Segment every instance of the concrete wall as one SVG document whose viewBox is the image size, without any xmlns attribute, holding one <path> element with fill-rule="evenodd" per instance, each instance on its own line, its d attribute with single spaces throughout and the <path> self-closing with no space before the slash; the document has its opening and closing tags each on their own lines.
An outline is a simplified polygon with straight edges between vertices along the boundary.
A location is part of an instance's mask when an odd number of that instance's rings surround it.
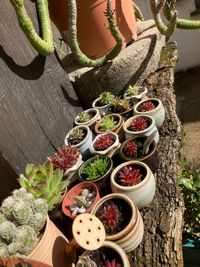
<svg viewBox="0 0 200 267">
<path fill-rule="evenodd" d="M 185 70 L 200 65 L 200 29 L 196 30 L 184 30 L 176 29 L 175 33 L 171 39 L 177 41 L 178 47 L 179 56 L 179 60 L 177 64 L 176 71 Z M 177 2 L 176 9 L 177 10 L 179 14 L 179 18 L 191 19 L 196 20 L 200 20 L 200 15 L 197 15 L 193 17 L 191 17 L 190 13 L 195 10 L 195 7 L 194 0 L 181 0 Z M 143 13 L 145 20 L 148 19 L 152 18 L 152 16 L 149 4 L 149 0 L 134 0 L 136 4 L 140 7 Z"/>
</svg>

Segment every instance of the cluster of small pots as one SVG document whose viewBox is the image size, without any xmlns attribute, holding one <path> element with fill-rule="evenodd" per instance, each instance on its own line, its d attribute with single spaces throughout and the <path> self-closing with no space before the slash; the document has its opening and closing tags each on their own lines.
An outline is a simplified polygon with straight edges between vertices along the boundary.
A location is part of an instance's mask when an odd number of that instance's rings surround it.
<svg viewBox="0 0 200 267">
<path fill-rule="evenodd" d="M 161 101 L 156 98 L 148 98 L 146 95 L 147 91 L 140 88 L 140 96 L 128 97 L 125 92 L 124 97 L 130 101 L 132 107 L 127 112 L 117 113 L 109 113 L 113 111 L 109 103 L 105 105 L 99 105 L 100 102 L 98 97 L 92 104 L 92 108 L 88 109 L 77 115 L 75 119 L 75 127 L 67 133 L 64 141 L 66 145 L 70 145 L 78 147 L 83 159 L 82 165 L 77 167 L 77 171 L 74 175 L 79 183 L 70 189 L 66 194 L 63 200 L 62 207 L 64 213 L 73 220 L 77 217 L 70 208 L 76 197 L 81 195 L 84 189 L 95 191 L 95 198 L 89 207 L 84 209 L 84 212 L 92 214 L 96 216 L 104 223 L 103 217 L 99 214 L 107 209 L 111 210 L 109 214 L 113 212 L 113 206 L 119 205 L 119 212 L 118 217 L 123 218 L 127 217 L 126 222 L 120 222 L 122 228 L 106 232 L 106 242 L 113 242 L 126 252 L 132 251 L 141 243 L 144 231 L 144 227 L 142 218 L 140 214 L 139 209 L 149 206 L 154 197 L 156 186 L 154 174 L 158 168 L 159 162 L 157 150 L 157 145 L 159 141 L 159 134 L 158 130 L 163 124 L 165 117 L 165 111 Z M 84 138 L 78 144 L 70 144 L 70 135 L 74 129 L 82 129 L 84 133 Z M 82 113 L 87 113 L 88 120 L 84 122 L 80 122 L 80 118 L 84 117 Z M 113 120 L 116 122 L 111 130 L 106 128 Z M 140 130 L 134 125 L 143 123 L 145 126 Z M 96 173 L 105 166 L 107 168 L 102 172 Z M 144 154 L 146 142 L 148 149 Z M 132 151 L 135 145 L 137 153 Z M 105 118 L 109 118 L 107 122 L 105 124 Z M 105 222 L 105 229 L 108 227 Z M 123 217 L 123 212 L 127 213 Z"/>
</svg>

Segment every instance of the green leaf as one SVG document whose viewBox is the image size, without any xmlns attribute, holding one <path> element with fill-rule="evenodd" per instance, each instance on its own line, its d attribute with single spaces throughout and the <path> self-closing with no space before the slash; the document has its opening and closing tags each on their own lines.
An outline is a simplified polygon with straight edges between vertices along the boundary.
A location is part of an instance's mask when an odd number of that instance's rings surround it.
<svg viewBox="0 0 200 267">
<path fill-rule="evenodd" d="M 187 180 L 183 180 L 183 185 L 188 189 L 192 189 L 192 185 L 191 181 Z"/>
<path fill-rule="evenodd" d="M 20 178 L 18 180 L 21 186 L 21 187 L 28 188 L 29 188 L 29 184 L 27 180 L 24 176 L 25 175 L 20 175 Z"/>
<path fill-rule="evenodd" d="M 198 170 L 196 170 L 196 174 L 194 178 L 193 177 L 193 182 L 195 187 L 200 187 L 200 171 Z"/>
<path fill-rule="evenodd" d="M 26 176 L 27 176 L 31 173 L 33 168 L 33 164 L 28 164 L 26 167 L 25 172 Z"/>
</svg>

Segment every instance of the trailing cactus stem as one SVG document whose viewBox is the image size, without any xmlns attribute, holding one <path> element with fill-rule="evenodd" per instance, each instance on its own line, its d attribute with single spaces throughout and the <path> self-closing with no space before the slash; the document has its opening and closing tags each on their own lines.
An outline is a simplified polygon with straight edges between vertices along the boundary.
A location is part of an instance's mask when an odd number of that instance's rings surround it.
<svg viewBox="0 0 200 267">
<path fill-rule="evenodd" d="M 123 42 L 123 38 L 116 24 L 115 25 L 115 20 L 111 6 L 111 0 L 107 0 L 107 10 L 106 15 L 109 23 L 109 27 L 108 27 L 111 32 L 112 35 L 115 39 L 117 43 L 115 46 L 109 53 L 102 57 L 95 60 L 93 60 L 89 58 L 84 54 L 81 51 L 78 44 L 77 35 L 76 23 L 77 19 L 77 13 L 76 0 L 69 0 L 68 3 L 69 14 L 68 21 L 69 28 L 67 33 L 66 33 L 69 44 L 73 54 L 75 58 L 78 62 L 84 66 L 93 67 L 98 67 L 102 65 L 108 61 L 114 59 L 120 52 L 122 48 Z"/>
<path fill-rule="evenodd" d="M 153 17 L 156 25 L 161 34 L 165 35 L 166 36 L 166 40 L 168 41 L 174 32 L 177 22 L 177 17 L 178 13 L 176 12 L 174 12 L 174 14 L 170 20 L 168 25 L 166 27 L 162 21 L 160 14 L 160 10 L 164 8 L 165 4 L 165 1 L 163 0 L 158 3 L 157 0 L 150 0 L 150 5 Z"/>
<path fill-rule="evenodd" d="M 136 20 L 137 19 L 143 21 L 144 21 L 144 18 L 142 13 L 140 9 L 135 3 L 134 1 L 133 4 Z"/>
<path fill-rule="evenodd" d="M 35 30 L 30 18 L 29 17 L 24 6 L 24 0 L 10 0 L 10 1 L 14 8 L 18 19 L 18 23 L 33 47 L 37 50 L 40 54 L 45 56 L 50 54 L 54 51 L 53 40 L 53 36 L 49 17 L 48 4 L 48 0 L 36 0 L 36 3 L 38 12 L 40 19 L 43 36 L 43 39 L 39 37 Z"/>
<path fill-rule="evenodd" d="M 190 30 L 195 29 L 199 29 L 200 27 L 200 20 L 196 20 L 196 21 L 194 20 L 182 19 L 177 19 L 177 28 L 182 29 L 188 29 Z M 170 21 L 174 15 L 174 11 L 172 10 L 171 6 L 170 6 L 167 4 L 166 3 L 163 9 L 163 13 L 166 18 L 166 19 Z"/>
</svg>

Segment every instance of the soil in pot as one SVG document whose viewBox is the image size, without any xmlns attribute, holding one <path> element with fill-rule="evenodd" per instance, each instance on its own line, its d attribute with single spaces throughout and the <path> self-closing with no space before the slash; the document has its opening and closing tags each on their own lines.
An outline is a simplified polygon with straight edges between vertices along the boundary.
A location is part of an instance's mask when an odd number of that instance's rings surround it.
<svg viewBox="0 0 200 267">
<path fill-rule="evenodd" d="M 148 100 L 142 103 L 138 106 L 137 111 L 142 112 L 147 112 L 152 110 L 156 108 L 159 104 L 159 102 L 155 100 Z"/>
<path fill-rule="evenodd" d="M 146 169 L 143 166 L 139 165 L 130 165 L 123 168 L 118 172 L 117 173 L 115 177 L 115 182 L 119 184 L 119 185 L 126 186 L 131 186 L 139 184 L 142 180 L 146 177 L 147 173 Z"/>
<path fill-rule="evenodd" d="M 100 219 L 104 226 L 105 227 L 106 235 L 110 236 L 116 234 L 124 229 L 128 224 L 129 223 L 132 216 L 132 212 L 131 208 L 127 203 L 126 201 L 122 199 L 114 198 L 115 199 L 105 201 L 97 211 L 95 215 Z"/>
<path fill-rule="evenodd" d="M 127 129 L 130 131 L 136 132 L 145 130 L 146 129 L 151 125 L 152 121 L 152 120 L 149 119 L 151 118 L 144 118 L 141 116 L 139 117 L 138 117 L 132 120 L 132 121 Z"/>
<path fill-rule="evenodd" d="M 110 263 L 114 260 L 115 260 L 115 264 L 120 264 L 120 265 L 116 267 L 122 267 L 123 265 L 121 258 L 117 252 L 110 248 L 106 247 L 102 247 L 97 250 L 93 251 L 89 254 L 90 259 L 94 261 L 98 267 L 104 267 L 108 265 L 106 265 L 107 259 Z"/>
<path fill-rule="evenodd" d="M 69 135 L 68 139 L 67 139 L 69 144 L 73 145 L 77 145 L 82 142 L 85 138 L 87 134 L 87 130 L 84 128 L 75 128 L 77 129 L 72 129 L 72 130 Z"/>
</svg>

